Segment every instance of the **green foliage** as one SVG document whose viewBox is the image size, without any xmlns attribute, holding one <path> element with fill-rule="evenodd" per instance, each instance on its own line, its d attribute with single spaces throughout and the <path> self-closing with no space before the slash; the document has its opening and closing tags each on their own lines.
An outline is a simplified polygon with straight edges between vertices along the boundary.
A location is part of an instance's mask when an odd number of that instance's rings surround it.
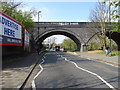
<svg viewBox="0 0 120 90">
<path fill-rule="evenodd" d="M 14 0 L 10 0 L 6 2 L 1 2 L 1 5 L 0 10 L 8 15 L 13 18 L 17 21 L 21 23 L 23 26 L 24 28 L 25 26 L 28 30 L 33 26 L 33 22 L 32 17 L 34 15 L 36 15 L 36 11 L 35 10 L 25 11 L 24 12 L 20 10 L 17 10 L 18 8 L 19 7 L 23 4 L 20 2 L 14 2 Z"/>
<path fill-rule="evenodd" d="M 6 2 L 1 2 L 1 5 L 0 10 L 8 15 L 12 17 L 14 12 L 16 12 L 18 7 L 22 4 L 17 2 L 16 4 L 13 0 L 6 0 Z"/>
<path fill-rule="evenodd" d="M 120 52 L 112 52 L 112 54 L 110 55 L 115 56 L 120 56 Z"/>
<path fill-rule="evenodd" d="M 115 22 L 109 26 L 110 28 L 111 26 L 112 30 L 108 31 L 112 33 L 113 32 L 119 32 L 120 30 L 120 22 Z"/>
<path fill-rule="evenodd" d="M 101 49 L 102 45 L 101 44 L 96 42 L 93 40 L 92 39 L 89 43 L 89 48 L 88 46 L 89 50 L 96 50 Z"/>
<path fill-rule="evenodd" d="M 112 51 L 111 56 L 120 56 L 120 52 L 113 52 Z M 99 52 L 96 54 L 105 54 L 104 50 L 103 52 Z"/>
<path fill-rule="evenodd" d="M 102 49 L 103 45 L 104 44 L 100 43 L 102 41 L 97 40 L 97 41 L 93 39 L 89 42 L 89 46 L 88 49 L 91 50 L 97 50 Z M 112 52 L 113 50 L 116 51 L 118 50 L 118 47 L 116 43 L 112 40 L 111 46 L 112 46 L 111 50 L 112 48 Z M 106 45 L 109 46 L 110 46 L 110 39 L 106 38 Z M 103 49 L 105 49 L 104 47 Z"/>
<path fill-rule="evenodd" d="M 113 20 L 116 20 L 120 18 L 119 11 L 120 13 L 119 9 L 120 11 L 120 1 L 118 0 L 111 0 L 110 1 L 109 6 L 113 9 L 111 9 L 111 15 Z M 120 30 L 120 22 L 116 23 L 114 26 L 115 28 L 111 31 L 114 32 L 119 32 Z M 109 2 L 109 0 L 104 0 L 103 4 L 104 3 L 105 3 Z"/>
<path fill-rule="evenodd" d="M 20 10 L 19 11 L 14 13 L 15 15 L 14 19 L 20 22 L 23 26 L 24 27 L 25 27 L 29 30 L 32 26 L 33 28 L 33 22 L 31 12 L 27 11 L 23 12 Z"/>
<path fill-rule="evenodd" d="M 73 40 L 69 39 L 65 39 L 61 45 L 61 47 L 65 49 L 66 50 L 68 50 L 73 51 L 77 49 L 77 45 L 76 44 Z"/>
<path fill-rule="evenodd" d="M 106 54 L 104 51 L 102 52 L 97 52 L 97 54 Z"/>
<path fill-rule="evenodd" d="M 111 42 L 111 50 L 113 51 L 117 51 L 118 50 L 118 46 L 117 45 L 114 41 L 113 39 Z M 110 46 L 110 39 L 107 38 L 106 40 L 107 44 L 107 46 Z"/>
</svg>

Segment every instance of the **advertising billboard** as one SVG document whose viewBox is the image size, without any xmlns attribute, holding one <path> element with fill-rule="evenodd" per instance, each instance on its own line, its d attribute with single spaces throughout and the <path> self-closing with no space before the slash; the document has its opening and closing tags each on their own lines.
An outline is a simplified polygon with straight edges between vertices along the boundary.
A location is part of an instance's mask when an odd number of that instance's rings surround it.
<svg viewBox="0 0 120 90">
<path fill-rule="evenodd" d="M 0 11 L 0 45 L 9 45 L 18 46 L 22 46 L 22 25 L 18 22 L 7 15 Z"/>
<path fill-rule="evenodd" d="M 25 34 L 24 39 L 24 46 L 29 46 L 30 40 L 29 32 L 28 32 L 26 28 L 24 28 L 24 36 Z"/>
</svg>

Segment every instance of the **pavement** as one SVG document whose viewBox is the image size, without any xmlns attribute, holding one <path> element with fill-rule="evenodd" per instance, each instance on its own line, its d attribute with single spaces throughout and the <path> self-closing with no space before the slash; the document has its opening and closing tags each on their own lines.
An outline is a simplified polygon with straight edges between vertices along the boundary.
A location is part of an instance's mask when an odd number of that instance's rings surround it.
<svg viewBox="0 0 120 90">
<path fill-rule="evenodd" d="M 119 62 L 120 56 L 108 56 L 101 54 L 92 53 L 82 52 L 66 52 L 73 55 L 81 56 L 79 57 L 86 58 L 92 60 L 96 60 L 102 62 L 115 66 L 120 66 L 120 60 Z"/>
<path fill-rule="evenodd" d="M 3 88 L 15 88 L 13 89 L 18 88 L 18 90 L 23 83 L 27 77 L 37 61 L 41 58 L 41 55 L 39 55 L 36 53 L 31 53 L 33 54 L 29 54 L 28 56 L 16 58 L 16 61 L 6 64 L 2 66 L 2 83 L 1 82 L 0 84 L 2 84 L 2 89 Z"/>
</svg>

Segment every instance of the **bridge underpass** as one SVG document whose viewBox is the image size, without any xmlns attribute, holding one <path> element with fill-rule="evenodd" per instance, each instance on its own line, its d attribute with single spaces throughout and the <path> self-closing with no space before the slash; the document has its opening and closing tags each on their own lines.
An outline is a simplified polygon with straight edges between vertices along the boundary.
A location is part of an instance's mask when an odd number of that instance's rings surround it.
<svg viewBox="0 0 120 90">
<path fill-rule="evenodd" d="M 81 42 L 80 38 L 76 35 L 75 34 L 75 33 L 68 30 L 60 29 L 52 29 L 48 31 L 41 34 L 37 37 L 36 42 L 40 42 L 38 43 L 41 44 L 46 38 L 51 36 L 54 35 L 62 35 L 66 36 L 70 38 L 76 43 L 77 47 L 77 51 L 80 51 L 81 43 Z M 38 45 L 40 46 L 42 45 Z"/>
<path fill-rule="evenodd" d="M 39 42 L 40 47 L 41 46 L 43 41 L 48 37 L 54 35 L 64 35 L 70 38 L 75 42 L 77 46 L 77 50 L 82 51 L 85 49 L 86 49 L 86 41 L 87 43 L 89 39 L 97 32 L 98 32 L 97 28 L 92 27 L 92 28 L 88 25 L 92 23 L 90 22 L 38 22 L 40 23 L 36 22 L 35 21 L 34 28 L 33 27 L 31 31 L 34 33 L 32 33 L 35 41 L 37 43 Z M 117 33 L 117 35 L 114 33 L 112 33 L 111 36 L 112 36 L 111 39 L 112 39 L 116 42 L 118 46 L 118 50 L 120 50 L 120 42 L 117 36 L 119 35 L 120 35 L 120 33 Z M 107 35 L 108 37 L 110 36 L 108 35 Z"/>
</svg>

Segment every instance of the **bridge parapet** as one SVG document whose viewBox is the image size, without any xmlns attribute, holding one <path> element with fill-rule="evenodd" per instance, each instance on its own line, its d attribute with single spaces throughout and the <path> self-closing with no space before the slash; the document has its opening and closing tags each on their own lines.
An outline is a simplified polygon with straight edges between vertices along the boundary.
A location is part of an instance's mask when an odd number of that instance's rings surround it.
<svg viewBox="0 0 120 90">
<path fill-rule="evenodd" d="M 69 27 L 67 28 L 71 27 L 72 29 L 72 27 L 76 28 L 74 27 L 78 28 L 79 27 L 80 28 L 84 26 L 85 25 L 87 25 L 85 24 L 89 22 L 36 22 L 37 27 L 39 24 L 39 27 L 43 28 L 44 27 L 67 27 L 65 28 Z"/>
<path fill-rule="evenodd" d="M 79 25 L 79 22 L 39 22 L 39 24 L 48 25 Z"/>
</svg>

